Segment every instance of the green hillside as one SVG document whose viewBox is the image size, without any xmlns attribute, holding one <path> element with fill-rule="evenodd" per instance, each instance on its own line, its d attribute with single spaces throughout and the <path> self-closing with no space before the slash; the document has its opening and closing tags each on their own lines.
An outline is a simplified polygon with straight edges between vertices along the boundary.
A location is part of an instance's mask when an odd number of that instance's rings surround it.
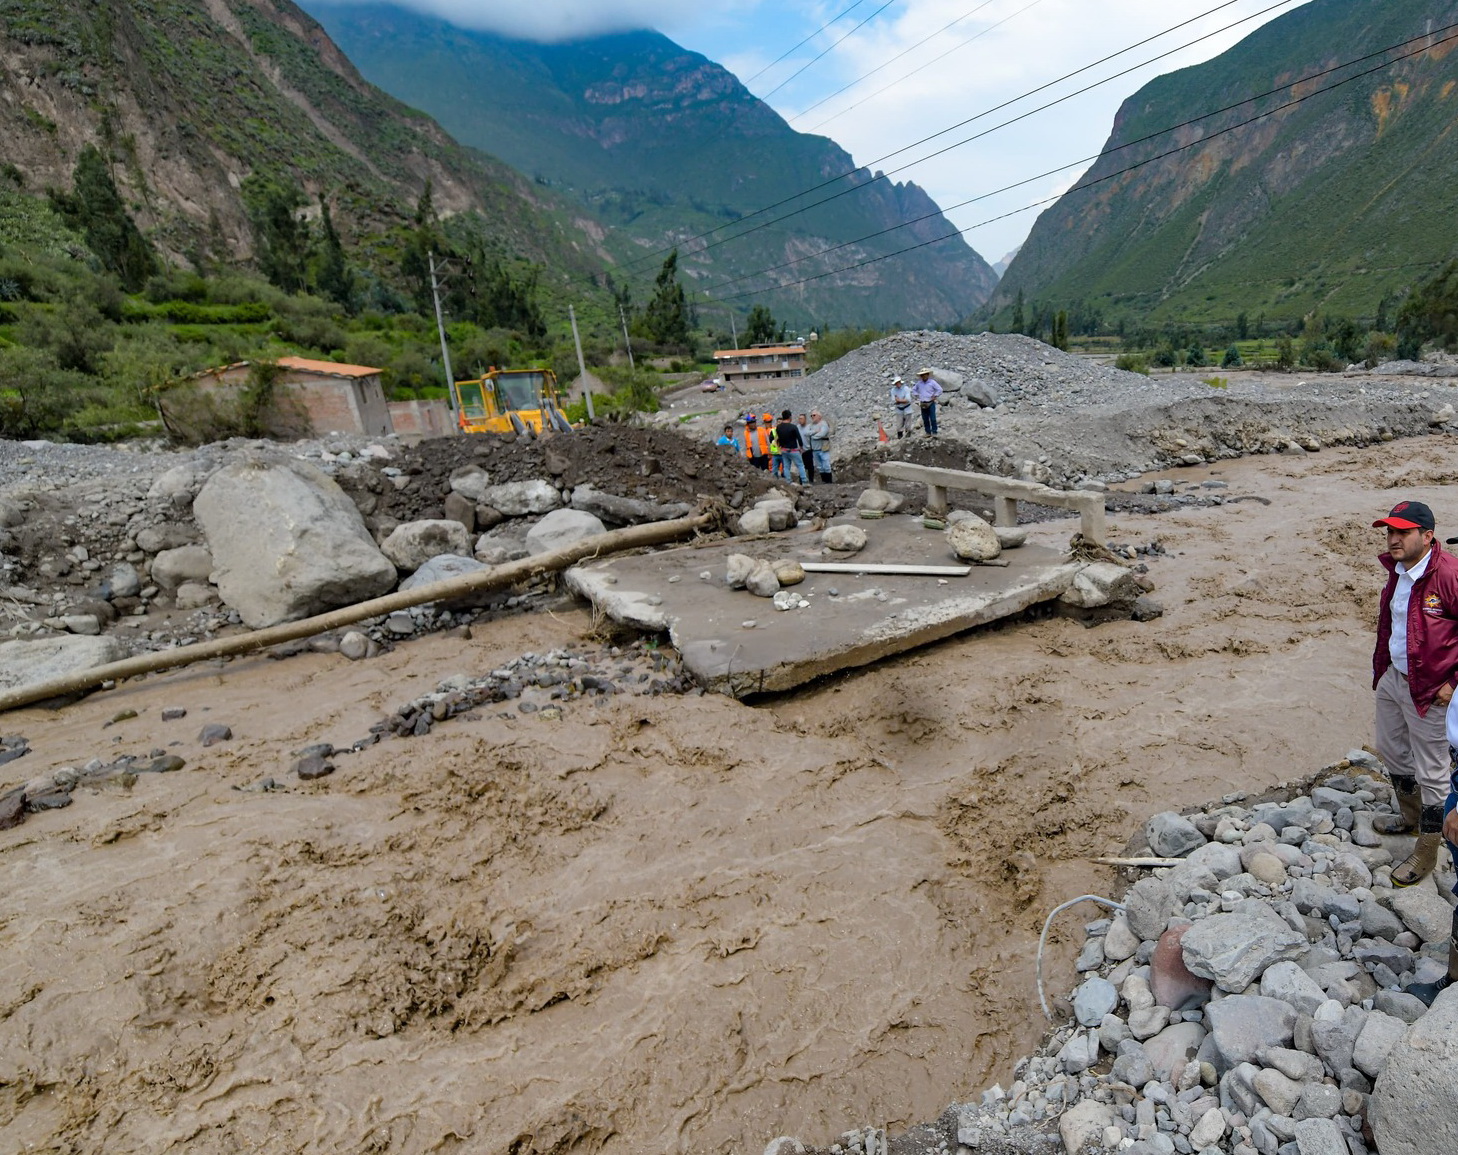
<svg viewBox="0 0 1458 1155">
<path fill-rule="evenodd" d="M 1041 216 L 983 314 L 1006 322 L 1016 296 L 1114 321 L 1227 321 L 1239 312 L 1287 321 L 1313 312 L 1372 317 L 1384 295 L 1424 279 L 1457 250 L 1458 199 L 1452 194 L 1458 174 L 1458 57 L 1456 40 L 1211 140 L 1212 134 L 1294 99 L 1290 89 L 1190 127 L 1123 149 L 1118 146 L 1458 20 L 1458 2 L 1445 0 L 1423 5 L 1375 0 L 1310 0 L 1206 63 L 1157 78 L 1124 103 L 1103 154 L 1083 180 L 1097 179 L 1197 138 L 1195 147 L 1065 197 Z M 1383 57 L 1297 88 L 1298 97 L 1385 61 Z"/>
<path fill-rule="evenodd" d="M 624 261 L 740 217 L 852 167 L 851 157 L 829 139 L 797 133 L 723 68 L 653 32 L 635 32 L 564 44 L 538 45 L 465 30 L 391 6 L 314 4 L 314 12 L 366 76 L 404 101 L 433 115 L 458 139 L 503 159 L 538 182 L 571 195 L 603 224 L 605 248 Z M 861 270 L 762 298 L 779 316 L 799 322 L 876 323 L 948 323 L 984 302 L 997 277 L 979 256 L 958 238 Z M 917 185 L 882 182 L 700 256 L 687 245 L 682 264 L 690 285 L 704 287 L 937 211 L 934 203 Z M 805 262 L 783 276 L 793 279 L 953 232 L 938 214 L 930 220 L 838 253 L 823 263 Z M 656 269 L 646 262 L 633 267 L 640 286 Z"/>
</svg>

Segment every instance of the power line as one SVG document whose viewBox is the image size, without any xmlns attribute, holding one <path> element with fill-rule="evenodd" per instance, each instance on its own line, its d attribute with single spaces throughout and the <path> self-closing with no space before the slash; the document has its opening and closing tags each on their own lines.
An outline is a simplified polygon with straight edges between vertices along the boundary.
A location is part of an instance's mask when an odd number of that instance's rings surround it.
<svg viewBox="0 0 1458 1155">
<path fill-rule="evenodd" d="M 983 2 L 881 64 L 803 110 L 788 119 L 791 123 L 802 118 L 821 106 L 873 76 L 922 46 L 989 6 L 995 0 L 983 0 Z M 962 47 L 999 25 L 995 24 L 958 45 L 957 49 Z M 1035 5 L 1043 0 L 1033 0 Z"/>
<path fill-rule="evenodd" d="M 709 243 L 689 255 L 697 255 L 739 239 L 882 181 L 888 181 L 893 176 L 1058 105 L 1202 42 L 1295 1 L 1291 0 L 1278 0 L 1268 7 L 1120 71 L 1008 119 L 954 143 L 877 175 L 862 184 L 852 185 L 727 237 Z"/>
<path fill-rule="evenodd" d="M 1326 87 L 1299 97 L 1184 145 L 1178 146 L 1121 169 L 1076 185 L 1064 193 L 1043 199 L 926 241 L 885 254 L 783 284 L 710 299 L 718 303 L 796 287 L 839 273 L 855 270 L 945 241 L 982 227 L 1057 201 L 1073 193 L 1083 191 L 1158 161 L 1178 154 L 1337 89 L 1358 79 L 1380 72 L 1401 61 L 1424 53 L 1443 44 L 1458 40 L 1458 31 L 1377 66 L 1352 75 Z M 1458 27 L 1451 25 L 1403 42 L 1408 45 L 1414 39 L 1430 40 L 1436 33 Z"/>
<path fill-rule="evenodd" d="M 1197 15 L 1037 87 L 865 164 L 857 165 L 816 184 L 731 221 L 667 246 L 632 259 L 624 264 L 623 271 L 691 243 L 752 219 L 819 190 L 909 150 L 939 137 L 1074 77 L 1235 4 L 1242 0 L 1223 0 L 1219 4 Z M 1281 6 L 1295 0 L 1282 0 Z"/>
<path fill-rule="evenodd" d="M 746 88 L 755 81 L 808 43 L 823 33 L 836 23 L 862 4 L 866 0 L 855 0 L 850 6 L 799 42 L 745 81 L 742 82 Z"/>
<path fill-rule="evenodd" d="M 765 101 L 786 86 L 872 20 L 898 1 L 896 0 L 886 0 L 881 6 L 847 32 L 777 85 L 758 99 Z"/>
<path fill-rule="evenodd" d="M 778 271 L 850 246 L 861 243 L 994 197 L 1076 167 L 1153 140 L 1290 89 L 1297 85 L 1317 80 L 1405 47 L 1417 41 L 1458 27 L 1453 24 L 1374 51 L 1323 70 L 1309 74 L 1233 103 L 1123 143 L 1103 152 L 1078 159 L 957 203 L 849 241 L 840 243 L 780 264 L 732 278 L 704 287 L 701 291 L 708 293 L 756 276 Z"/>
</svg>

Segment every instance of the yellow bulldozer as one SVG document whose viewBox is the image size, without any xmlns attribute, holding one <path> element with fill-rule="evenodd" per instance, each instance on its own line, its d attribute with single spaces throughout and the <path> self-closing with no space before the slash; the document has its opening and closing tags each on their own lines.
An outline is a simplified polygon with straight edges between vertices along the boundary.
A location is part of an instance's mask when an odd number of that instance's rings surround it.
<svg viewBox="0 0 1458 1155">
<path fill-rule="evenodd" d="M 573 427 L 562 412 L 555 374 L 549 369 L 502 370 L 493 368 L 480 378 L 453 382 L 458 424 L 463 433 L 508 432 L 540 434 L 545 429 L 560 432 L 571 432 Z"/>
</svg>

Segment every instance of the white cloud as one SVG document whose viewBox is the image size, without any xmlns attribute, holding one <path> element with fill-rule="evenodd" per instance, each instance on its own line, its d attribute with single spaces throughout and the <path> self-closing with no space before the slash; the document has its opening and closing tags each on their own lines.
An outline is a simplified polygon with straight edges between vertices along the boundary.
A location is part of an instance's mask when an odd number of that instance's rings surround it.
<svg viewBox="0 0 1458 1155">
<path fill-rule="evenodd" d="M 651 27 L 671 34 L 677 30 L 707 23 L 706 14 L 696 5 L 680 0 L 387 0 L 391 3 L 448 20 L 457 26 L 525 39 L 550 42 Z M 756 0 L 716 0 L 715 15 L 719 17 L 753 6 Z M 332 0 L 312 0 L 316 3 L 328 3 Z"/>
</svg>

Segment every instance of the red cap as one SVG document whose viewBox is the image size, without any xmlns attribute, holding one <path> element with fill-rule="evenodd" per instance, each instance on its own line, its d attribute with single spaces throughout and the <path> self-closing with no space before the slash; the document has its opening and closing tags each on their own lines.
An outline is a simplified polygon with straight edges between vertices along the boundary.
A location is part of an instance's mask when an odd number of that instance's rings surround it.
<svg viewBox="0 0 1458 1155">
<path fill-rule="evenodd" d="M 1428 530 L 1435 530 L 1435 518 L 1430 508 L 1422 502 L 1410 501 L 1403 501 L 1394 506 L 1389 515 L 1372 522 L 1374 528 L 1385 526 L 1401 530 L 1421 529 Z"/>
</svg>

